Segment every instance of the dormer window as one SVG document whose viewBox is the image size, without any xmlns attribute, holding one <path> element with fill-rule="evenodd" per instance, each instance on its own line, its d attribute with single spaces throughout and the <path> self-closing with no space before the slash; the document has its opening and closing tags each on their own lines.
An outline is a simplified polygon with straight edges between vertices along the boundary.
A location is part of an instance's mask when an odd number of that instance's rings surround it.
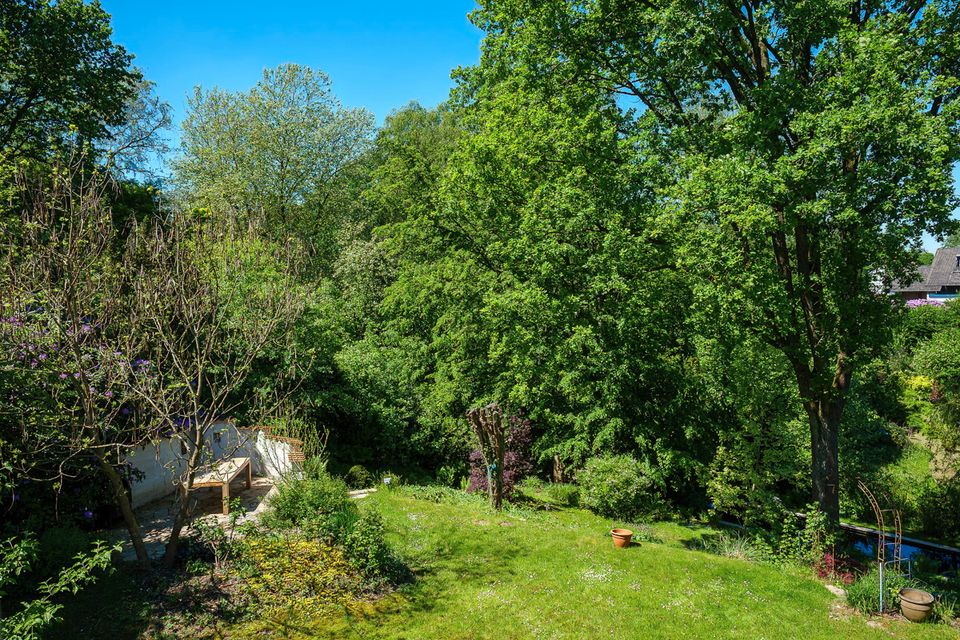
<svg viewBox="0 0 960 640">
<path fill-rule="evenodd" d="M 956 271 L 960 271 L 960 255 L 959 253 L 956 257 L 956 262 L 954 270 Z"/>
</svg>

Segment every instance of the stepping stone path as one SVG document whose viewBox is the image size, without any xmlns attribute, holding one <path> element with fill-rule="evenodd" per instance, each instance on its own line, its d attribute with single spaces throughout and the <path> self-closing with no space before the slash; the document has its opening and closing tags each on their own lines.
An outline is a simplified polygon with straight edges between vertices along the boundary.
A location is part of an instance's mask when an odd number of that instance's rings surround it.
<svg viewBox="0 0 960 640">
<path fill-rule="evenodd" d="M 836 596 L 840 598 L 845 598 L 846 594 L 845 590 L 841 588 L 831 584 L 824 584 L 825 588 Z"/>
<path fill-rule="evenodd" d="M 366 497 L 370 494 L 375 492 L 378 490 L 375 488 L 370 488 L 368 489 L 356 490 L 348 492 L 348 496 L 352 499 L 361 499 Z"/>
</svg>

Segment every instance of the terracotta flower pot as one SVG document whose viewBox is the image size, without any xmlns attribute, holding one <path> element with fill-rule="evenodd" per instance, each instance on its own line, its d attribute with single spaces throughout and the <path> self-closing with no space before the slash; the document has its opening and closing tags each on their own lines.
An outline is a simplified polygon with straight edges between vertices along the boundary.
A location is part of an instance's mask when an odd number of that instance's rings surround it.
<svg viewBox="0 0 960 640">
<path fill-rule="evenodd" d="M 922 622 L 929 616 L 932 611 L 935 600 L 934 596 L 928 592 L 917 589 L 909 588 L 904 588 L 899 591 L 901 613 L 908 619 L 913 622 Z"/>
<path fill-rule="evenodd" d="M 615 528 L 610 531 L 616 548 L 622 548 L 627 547 L 631 544 L 631 540 L 633 533 L 631 530 L 619 528 Z"/>
</svg>

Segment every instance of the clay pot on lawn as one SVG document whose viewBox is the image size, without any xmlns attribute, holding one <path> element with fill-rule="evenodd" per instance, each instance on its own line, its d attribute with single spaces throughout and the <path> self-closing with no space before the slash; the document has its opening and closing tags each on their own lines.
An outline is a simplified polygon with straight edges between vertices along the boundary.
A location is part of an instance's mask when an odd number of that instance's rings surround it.
<svg viewBox="0 0 960 640">
<path fill-rule="evenodd" d="M 908 619 L 913 622 L 922 622 L 929 616 L 932 611 L 935 600 L 934 596 L 926 591 L 910 588 L 904 588 L 899 591 L 901 613 Z"/>
<path fill-rule="evenodd" d="M 624 548 L 630 546 L 633 533 L 631 530 L 619 528 L 615 528 L 610 531 L 616 548 Z"/>
</svg>

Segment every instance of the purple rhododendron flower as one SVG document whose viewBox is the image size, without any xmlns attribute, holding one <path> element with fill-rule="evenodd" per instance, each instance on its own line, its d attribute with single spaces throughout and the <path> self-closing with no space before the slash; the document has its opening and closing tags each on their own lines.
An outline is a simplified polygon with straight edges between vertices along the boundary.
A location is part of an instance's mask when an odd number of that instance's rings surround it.
<svg viewBox="0 0 960 640">
<path fill-rule="evenodd" d="M 930 306 L 941 307 L 945 306 L 945 301 L 940 299 L 914 299 L 906 301 L 906 306 L 909 308 L 917 308 L 923 306 Z"/>
</svg>

